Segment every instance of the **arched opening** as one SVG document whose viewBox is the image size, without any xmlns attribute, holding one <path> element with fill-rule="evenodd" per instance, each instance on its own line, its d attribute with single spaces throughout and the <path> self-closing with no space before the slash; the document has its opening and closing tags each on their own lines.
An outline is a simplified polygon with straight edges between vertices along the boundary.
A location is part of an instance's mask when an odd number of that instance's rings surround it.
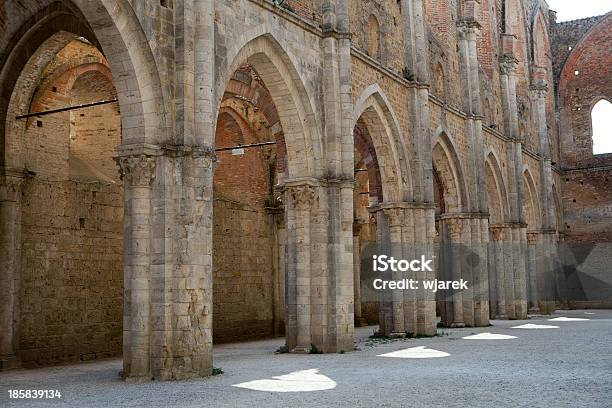
<svg viewBox="0 0 612 408">
<path fill-rule="evenodd" d="M 442 132 L 432 151 L 433 174 L 436 221 L 435 221 L 437 252 L 436 273 L 439 280 L 461 280 L 461 244 L 465 241 L 464 222 L 462 215 L 462 210 L 466 201 L 462 184 L 461 168 L 457 157 L 448 136 Z M 446 327 L 462 327 L 466 325 L 473 325 L 468 314 L 464 316 L 465 303 L 469 300 L 459 291 L 438 291 L 436 295 L 436 312 L 441 324 Z"/>
<path fill-rule="evenodd" d="M 402 246 L 406 247 L 414 243 L 413 238 L 402 232 L 410 215 L 404 205 L 411 198 L 412 188 L 409 166 L 409 153 L 403 141 L 395 115 L 383 92 L 376 84 L 364 91 L 355 104 L 354 115 L 355 119 L 353 131 L 354 143 L 355 182 L 353 236 L 355 299 L 355 320 L 357 325 L 370 324 L 379 324 L 379 332 L 384 335 L 388 335 L 392 332 L 417 332 L 416 305 L 406 311 L 406 315 L 413 313 L 415 317 L 407 319 L 410 323 L 404 324 L 404 316 L 399 316 L 391 306 L 392 302 L 396 304 L 405 302 L 397 296 L 392 300 L 390 292 L 373 290 L 373 281 L 371 272 L 361 277 L 361 268 L 364 264 L 367 271 L 372 271 L 369 267 L 373 255 L 389 254 Z M 401 328 L 395 323 L 402 321 Z"/>
<path fill-rule="evenodd" d="M 511 249 L 510 241 L 512 237 L 512 232 L 507 223 L 509 214 L 507 194 L 499 162 L 492 152 L 488 155 L 485 165 L 486 191 L 489 215 L 489 229 L 488 268 L 490 317 L 497 319 L 507 319 L 512 313 L 508 311 L 512 308 L 512 302 L 514 290 L 514 275 L 512 265 L 504 254 Z"/>
<path fill-rule="evenodd" d="M 591 111 L 592 139 L 594 155 L 612 153 L 612 103 L 605 99 L 600 99 L 593 107 Z"/>
<path fill-rule="evenodd" d="M 17 157 L 26 174 L 22 184 L 20 219 L 20 282 L 18 296 L 21 302 L 18 352 L 21 363 L 27 367 L 118 356 L 122 353 L 123 270 L 123 184 L 113 157 L 115 149 L 121 142 L 121 119 L 117 97 L 106 59 L 95 46 L 84 40 L 74 39 L 52 54 L 61 36 L 55 36 L 42 43 L 19 77 L 11 103 L 7 120 L 11 147 L 20 146 L 20 152 L 8 150 L 10 156 Z M 46 53 L 52 57 L 43 65 L 41 74 L 36 75 L 33 65 Z M 19 96 L 32 80 L 35 91 L 30 100 Z M 42 112 L 41 114 L 17 119 L 16 113 L 23 114 L 28 112 Z M 76 107 L 101 101 L 116 101 L 83 108 Z"/>
<path fill-rule="evenodd" d="M 362 285 L 359 271 L 361 267 L 361 255 L 368 246 L 377 242 L 377 223 L 376 214 L 368 211 L 383 201 L 383 194 L 378 160 L 369 129 L 362 116 L 357 121 L 353 130 L 353 134 L 355 142 L 354 152 L 355 174 L 355 184 L 353 208 L 354 212 L 353 235 L 355 302 L 355 326 L 376 325 L 379 321 L 379 304 L 377 296 L 369 285 Z"/>
<path fill-rule="evenodd" d="M 128 210 L 128 183 L 121 183 L 112 155 L 123 144 L 156 143 L 166 131 L 160 86 L 148 44 L 130 7 L 107 8 L 101 1 L 75 0 L 71 2 L 55 2 L 45 7 L 27 1 L 1 35 L 5 48 L 0 59 L 0 164 L 0 248 L 4 256 L 0 258 L 1 328 L 0 357 L 3 367 L 15 364 L 33 365 L 93 359 L 121 354 L 122 342 L 125 375 L 150 375 L 149 325 L 147 320 L 134 322 L 133 317 L 148 306 L 148 265 L 128 261 L 149 248 L 148 223 L 133 219 L 133 212 Z M 148 195 L 153 168 L 141 178 Z M 138 209 L 149 210 L 149 201 L 143 196 Z M 143 233 L 123 240 L 123 236 L 137 229 Z M 136 282 L 141 290 L 132 293 L 130 286 Z M 73 104 L 97 102 L 85 108 Z M 132 338 L 130 333 L 137 328 L 140 335 Z M 132 365 L 134 355 L 139 362 Z M 134 66 L 140 69 L 137 77 Z"/>
<path fill-rule="evenodd" d="M 213 343 L 219 343 L 268 338 L 284 334 L 284 267 L 285 263 L 284 250 L 285 224 L 283 214 L 283 204 L 278 193 L 274 188 L 284 173 L 286 157 L 283 132 L 278 113 L 267 87 L 253 66 L 245 63 L 235 71 L 226 87 L 217 119 L 215 145 L 217 158 L 213 181 L 213 331 Z"/>
<path fill-rule="evenodd" d="M 250 300 L 254 313 L 244 312 L 243 297 L 234 297 L 235 305 L 224 310 L 238 312 L 243 323 L 255 316 L 269 330 L 265 336 L 281 334 L 284 326 L 287 352 L 310 352 L 313 346 L 326 353 L 353 348 L 353 322 L 334 327 L 328 326 L 329 319 L 336 319 L 349 307 L 344 298 L 331 296 L 327 279 L 341 279 L 324 274 L 332 272 L 322 267 L 328 255 L 327 246 L 317 244 L 325 241 L 327 207 L 319 202 L 325 199 L 326 188 L 321 185 L 318 167 L 323 157 L 320 147 L 321 142 L 307 91 L 288 53 L 272 34 L 264 34 L 228 51 L 231 63 L 227 66 L 217 66 L 220 83 L 217 117 L 216 154 L 219 160 L 213 182 L 217 184 L 214 196 L 216 206 L 221 205 L 221 181 L 234 179 L 234 186 L 244 186 L 229 193 L 244 206 L 240 211 L 225 212 L 226 216 L 236 217 L 241 214 L 242 220 L 229 220 L 232 227 L 229 231 L 220 211 L 214 212 L 213 223 L 220 227 L 213 235 L 213 247 L 220 249 L 215 243 L 224 233 L 241 235 L 251 229 L 250 240 L 234 235 L 240 242 L 238 246 L 249 249 L 239 253 L 232 247 L 223 249 L 230 258 L 224 261 L 220 252 L 213 253 L 213 271 L 225 264 L 233 272 L 232 279 L 239 278 L 239 285 L 249 285 L 260 290 L 259 298 Z M 223 128 L 232 129 L 237 133 L 237 125 L 224 125 L 226 109 L 241 129 L 241 136 L 246 141 L 269 141 L 273 143 L 259 146 L 221 146 Z M 257 264 L 265 258 L 278 266 L 267 267 Z M 237 165 L 244 159 L 253 161 L 252 165 Z M 213 288 L 221 281 L 215 275 Z M 249 266 L 254 272 L 241 272 Z M 213 299 L 213 303 L 227 301 L 223 299 Z M 245 175 L 241 168 L 253 174 Z M 244 293 L 238 286 L 232 289 Z M 247 187 L 243 178 L 250 180 Z M 261 223 L 254 221 L 256 215 Z M 248 208 L 251 213 L 243 214 Z"/>
</svg>

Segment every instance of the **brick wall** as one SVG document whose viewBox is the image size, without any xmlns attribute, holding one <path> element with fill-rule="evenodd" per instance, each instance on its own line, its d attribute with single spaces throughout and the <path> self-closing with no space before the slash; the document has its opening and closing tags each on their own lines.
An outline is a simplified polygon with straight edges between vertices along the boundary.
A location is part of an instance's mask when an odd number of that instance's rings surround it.
<svg viewBox="0 0 612 408">
<path fill-rule="evenodd" d="M 562 186 L 562 201 L 565 223 L 563 230 L 566 242 L 610 242 L 612 238 L 612 194 L 609 189 L 612 179 L 612 154 L 593 155 L 591 112 L 593 105 L 602 98 L 612 100 L 612 57 L 609 52 L 601 51 L 610 49 L 612 42 L 612 16 L 593 18 L 558 24 L 553 30 L 553 53 L 559 76 L 558 102 L 559 104 L 561 165 L 564 171 L 561 178 Z M 570 52 L 569 46 L 574 47 Z"/>
</svg>

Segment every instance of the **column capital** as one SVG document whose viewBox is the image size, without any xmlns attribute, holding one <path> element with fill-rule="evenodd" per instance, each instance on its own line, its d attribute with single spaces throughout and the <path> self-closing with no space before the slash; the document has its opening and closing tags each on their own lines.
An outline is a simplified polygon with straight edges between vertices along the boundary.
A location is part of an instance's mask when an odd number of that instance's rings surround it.
<svg viewBox="0 0 612 408">
<path fill-rule="evenodd" d="M 463 231 L 463 220 L 459 218 L 449 218 L 445 220 L 445 223 L 448 228 L 452 241 L 459 240 Z"/>
<path fill-rule="evenodd" d="M 119 169 L 121 178 L 129 183 L 130 186 L 139 187 L 146 187 L 150 186 L 155 177 L 156 157 L 143 154 L 138 155 L 116 157 L 115 159 L 119 165 Z"/>
<path fill-rule="evenodd" d="M 481 25 L 478 21 L 470 19 L 463 19 L 465 20 L 458 21 L 457 25 L 459 37 L 460 40 L 474 41 L 475 43 L 480 32 Z"/>
<path fill-rule="evenodd" d="M 548 91 L 548 86 L 546 82 L 542 81 L 541 81 L 536 84 L 530 86 L 529 90 L 532 96 L 536 99 L 544 99 L 547 97 Z"/>
<path fill-rule="evenodd" d="M 518 68 L 519 60 L 514 57 L 509 55 L 505 55 L 500 58 L 499 64 L 500 62 L 500 70 L 502 75 L 511 75 L 515 74 Z"/>
<path fill-rule="evenodd" d="M 306 184 L 300 185 L 291 185 L 285 187 L 285 193 L 288 200 L 291 201 L 294 207 L 301 210 L 305 210 L 310 208 L 318 197 L 315 188 L 310 185 Z"/>
<path fill-rule="evenodd" d="M 491 236 L 491 240 L 494 242 L 499 242 L 503 241 L 504 237 L 504 230 L 505 228 L 501 226 L 490 226 L 489 229 Z"/>
</svg>

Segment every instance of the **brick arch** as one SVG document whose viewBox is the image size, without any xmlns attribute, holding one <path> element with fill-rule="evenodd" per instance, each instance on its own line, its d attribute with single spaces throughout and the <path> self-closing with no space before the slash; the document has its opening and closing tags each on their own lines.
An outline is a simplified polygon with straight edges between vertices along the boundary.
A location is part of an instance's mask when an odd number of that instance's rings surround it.
<svg viewBox="0 0 612 408">
<path fill-rule="evenodd" d="M 523 204 L 525 208 L 527 227 L 529 231 L 538 230 L 541 228 L 541 211 L 539 203 L 540 203 L 535 183 L 531 172 L 527 167 L 523 172 L 523 179 L 525 195 Z"/>
<path fill-rule="evenodd" d="M 507 222 L 509 219 L 509 207 L 508 196 L 500 165 L 496 154 L 491 150 L 487 155 L 485 162 L 485 174 L 486 180 L 487 200 L 490 217 L 490 223 L 493 224 Z"/>
<path fill-rule="evenodd" d="M 232 76 L 241 66 L 248 64 L 258 73 L 269 92 L 278 113 L 282 126 L 287 153 L 288 179 L 300 177 L 321 175 L 323 154 L 320 134 L 318 134 L 314 112 L 304 85 L 291 58 L 272 34 L 268 32 L 262 33 L 246 33 L 228 53 L 230 63 L 226 69 L 219 67 L 221 71 L 218 75 L 217 101 L 216 106 L 220 106 L 220 100 Z"/>
<path fill-rule="evenodd" d="M 387 202 L 412 201 L 413 188 L 410 164 L 412 156 L 406 145 L 396 116 L 382 89 L 377 85 L 372 85 L 362 92 L 354 106 L 353 118 L 354 122 L 353 129 L 360 121 L 367 129 L 370 140 L 355 138 L 355 144 L 362 142 L 371 144 L 368 148 L 374 151 L 380 179 L 382 194 Z"/>
<path fill-rule="evenodd" d="M 458 213 L 464 211 L 467 207 L 467 193 L 462 168 L 457 154 L 451 140 L 446 133 L 442 132 L 438 136 L 434 142 L 434 146 L 432 150 L 432 159 L 434 170 L 436 173 L 442 194 L 441 201 L 446 213 Z"/>
<path fill-rule="evenodd" d="M 123 136 L 126 143 L 155 143 L 161 140 L 167 129 L 165 112 L 167 111 L 162 94 L 160 81 L 146 37 L 130 5 L 127 0 L 73 0 L 53 3 L 44 9 L 32 4 L 30 8 L 33 12 L 24 18 L 23 23 L 10 38 L 0 37 L 0 43 L 9 44 L 2 60 L 6 62 L 0 69 L 0 135 L 2 139 L 0 154 L 0 163 L 21 169 L 21 157 L 10 152 L 11 142 L 6 139 L 14 136 L 9 121 L 14 120 L 15 107 L 24 106 L 24 99 L 30 101 L 36 85 L 22 86 L 26 82 L 20 81 L 24 76 L 37 77 L 53 57 L 53 52 L 41 52 L 47 44 L 58 50 L 77 37 L 84 37 L 102 50 L 109 63 L 114 78 L 119 80 L 118 93 L 119 102 L 122 107 Z"/>
<path fill-rule="evenodd" d="M 361 158 L 360 162 L 356 162 L 356 166 L 361 168 L 365 167 L 367 170 L 368 178 L 369 196 L 377 198 L 379 202 L 382 202 L 384 198 L 380 173 L 380 169 L 373 142 L 367 126 L 361 117 L 354 126 L 353 133 L 355 141 L 355 149 Z"/>
<path fill-rule="evenodd" d="M 574 73 L 581 61 L 583 54 L 589 50 L 592 46 L 597 44 L 597 39 L 604 38 L 609 33 L 612 22 L 612 12 L 609 12 L 597 23 L 591 27 L 577 43 L 567 57 L 560 70 L 558 91 L 559 105 L 566 106 L 569 102 L 569 97 L 574 88 L 571 84 L 576 79 Z M 610 68 L 608 63 L 601 62 L 602 66 Z M 609 94 L 605 96 L 610 100 L 612 95 Z"/>
</svg>

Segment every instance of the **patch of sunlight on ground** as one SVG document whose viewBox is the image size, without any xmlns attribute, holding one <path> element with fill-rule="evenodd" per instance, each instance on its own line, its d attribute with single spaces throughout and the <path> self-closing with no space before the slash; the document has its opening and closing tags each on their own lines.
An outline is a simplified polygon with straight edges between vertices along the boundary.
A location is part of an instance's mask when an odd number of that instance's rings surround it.
<svg viewBox="0 0 612 408">
<path fill-rule="evenodd" d="M 560 326 L 532 324 L 530 322 L 529 324 L 525 324 L 517 326 L 512 327 L 512 328 L 517 329 L 558 329 L 559 327 Z"/>
<path fill-rule="evenodd" d="M 571 321 L 587 321 L 591 319 L 584 318 L 570 317 L 560 316 L 562 317 L 551 318 L 553 319 L 548 319 L 548 321 L 566 321 L 564 322 Z"/>
<path fill-rule="evenodd" d="M 426 346 L 417 346 L 419 347 L 414 347 L 378 355 L 378 357 L 406 358 L 414 359 L 429 358 L 437 358 L 450 356 L 450 354 L 445 352 L 433 349 L 426 348 Z"/>
<path fill-rule="evenodd" d="M 233 387 L 237 387 L 259 391 L 274 392 L 308 392 L 326 390 L 332 389 L 336 387 L 337 383 L 325 375 L 319 374 L 318 369 L 309 369 L 307 370 L 296 371 L 285 375 L 277 376 L 267 379 L 256 380 L 233 385 Z"/>
<path fill-rule="evenodd" d="M 491 333 L 487 332 L 483 332 L 485 333 L 481 333 L 473 335 L 462 337 L 462 339 L 477 340 L 499 340 L 514 339 L 518 337 L 508 335 Z"/>
</svg>

